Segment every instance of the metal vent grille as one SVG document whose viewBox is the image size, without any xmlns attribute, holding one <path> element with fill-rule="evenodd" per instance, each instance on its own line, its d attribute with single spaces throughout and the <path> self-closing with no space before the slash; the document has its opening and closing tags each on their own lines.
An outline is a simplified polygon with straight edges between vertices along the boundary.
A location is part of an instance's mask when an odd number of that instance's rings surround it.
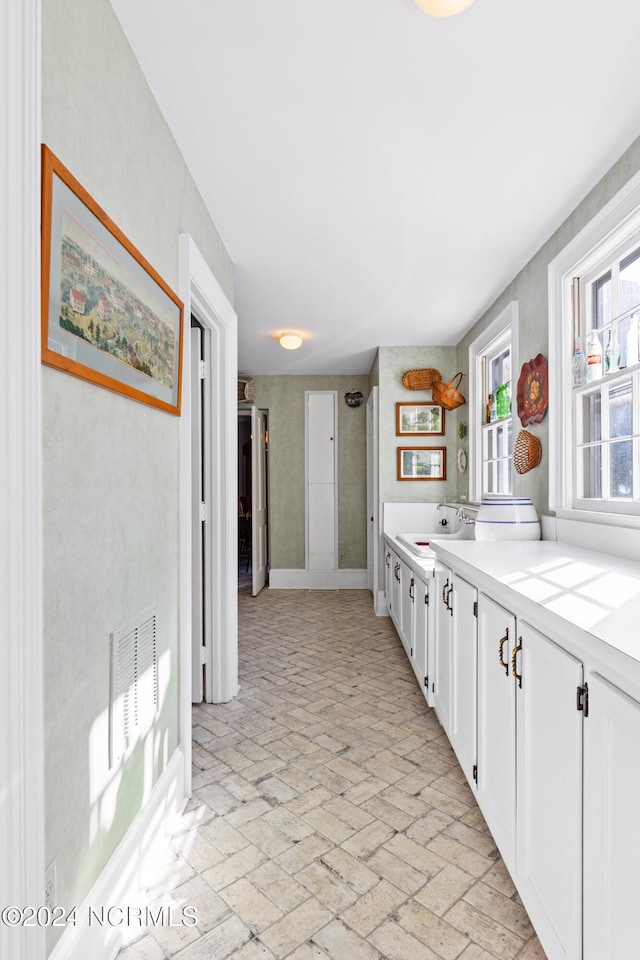
<svg viewBox="0 0 640 960">
<path fill-rule="evenodd" d="M 151 726 L 158 711 L 158 676 L 156 630 L 156 612 L 154 607 L 149 607 L 134 618 L 112 632 L 111 637 L 110 758 L 110 766 L 114 765 Z"/>
</svg>

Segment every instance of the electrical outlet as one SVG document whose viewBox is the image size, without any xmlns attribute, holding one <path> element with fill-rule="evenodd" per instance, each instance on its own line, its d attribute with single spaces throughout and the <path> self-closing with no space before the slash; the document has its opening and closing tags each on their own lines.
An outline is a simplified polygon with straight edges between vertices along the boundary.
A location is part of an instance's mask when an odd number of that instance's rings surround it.
<svg viewBox="0 0 640 960">
<path fill-rule="evenodd" d="M 44 906 L 50 910 L 57 906 L 57 891 L 56 868 L 56 863 L 54 859 L 45 871 L 44 882 Z"/>
</svg>

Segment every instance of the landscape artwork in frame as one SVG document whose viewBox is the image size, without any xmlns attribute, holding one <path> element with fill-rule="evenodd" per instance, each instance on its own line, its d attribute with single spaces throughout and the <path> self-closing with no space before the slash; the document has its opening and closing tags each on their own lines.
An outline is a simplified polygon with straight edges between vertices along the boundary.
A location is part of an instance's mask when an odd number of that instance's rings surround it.
<svg viewBox="0 0 640 960">
<path fill-rule="evenodd" d="M 446 447 L 438 447 L 419 448 L 414 447 L 398 447 L 397 476 L 398 480 L 415 481 L 446 480 Z"/>
<path fill-rule="evenodd" d="M 73 375 L 175 415 L 180 414 L 183 305 L 171 289 L 49 149 L 44 145 L 42 151 L 42 362 Z"/>
<path fill-rule="evenodd" d="M 432 402 L 424 402 L 420 403 L 396 403 L 396 435 L 411 435 L 415 436 L 432 435 L 444 435 L 445 430 L 444 421 L 444 408 L 439 404 Z"/>
</svg>

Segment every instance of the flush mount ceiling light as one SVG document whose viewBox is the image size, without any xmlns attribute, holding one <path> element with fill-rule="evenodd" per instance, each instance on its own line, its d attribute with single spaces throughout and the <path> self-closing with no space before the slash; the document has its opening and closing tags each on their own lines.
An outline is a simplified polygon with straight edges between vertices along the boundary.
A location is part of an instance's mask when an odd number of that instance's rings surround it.
<svg viewBox="0 0 640 960">
<path fill-rule="evenodd" d="M 279 336 L 279 343 L 284 349 L 291 350 L 298 349 L 302 344 L 302 338 L 300 335 L 292 333 L 287 333 Z"/>
<path fill-rule="evenodd" d="M 456 15 L 461 12 L 472 4 L 473 0 L 416 0 L 417 5 L 424 11 L 433 16 L 444 17 Z"/>
</svg>

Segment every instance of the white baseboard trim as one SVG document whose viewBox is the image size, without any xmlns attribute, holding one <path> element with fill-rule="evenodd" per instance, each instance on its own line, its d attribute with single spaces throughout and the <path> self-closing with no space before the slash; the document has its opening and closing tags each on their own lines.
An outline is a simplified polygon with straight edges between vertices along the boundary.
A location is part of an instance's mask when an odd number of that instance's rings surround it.
<svg viewBox="0 0 640 960">
<path fill-rule="evenodd" d="M 77 906 L 75 926 L 69 925 L 49 955 L 48 960 L 86 960 L 93 957 L 102 960 L 114 960 L 123 943 L 125 932 L 132 932 L 125 925 L 117 923 L 123 915 L 119 910 L 143 905 L 140 894 L 153 882 L 153 863 L 166 849 L 167 839 L 177 818 L 184 808 L 186 801 L 184 794 L 185 776 L 184 772 L 185 754 L 178 747 L 154 787 L 148 801 L 136 818 L 82 904 Z M 114 907 L 115 924 L 97 922 L 103 908 Z"/>
<path fill-rule="evenodd" d="M 271 569 L 269 574 L 269 588 L 274 589 L 324 589 L 328 590 L 351 589 L 367 589 L 367 569 L 344 569 L 323 571 L 300 569 Z"/>
</svg>

